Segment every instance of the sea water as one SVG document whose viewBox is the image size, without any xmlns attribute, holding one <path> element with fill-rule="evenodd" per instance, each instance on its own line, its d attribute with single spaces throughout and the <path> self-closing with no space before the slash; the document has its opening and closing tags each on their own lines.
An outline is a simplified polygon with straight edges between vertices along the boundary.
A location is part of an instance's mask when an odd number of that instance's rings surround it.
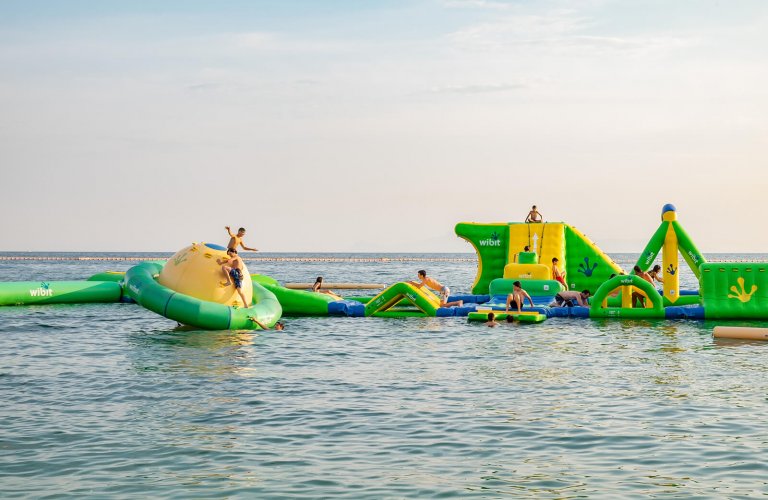
<svg viewBox="0 0 768 500">
<path fill-rule="evenodd" d="M 179 330 L 174 323 L 134 304 L 89 304 L 0 308 L 0 487 L 1 497 L 238 498 L 750 498 L 767 495 L 768 395 L 768 343 L 712 339 L 711 321 L 627 321 L 554 318 L 538 325 L 505 325 L 493 329 L 458 318 L 287 318 L 285 332 L 211 332 Z M 458 293 L 468 293 L 477 268 L 470 255 L 408 255 L 409 260 L 330 262 L 246 261 L 251 271 L 268 274 L 286 282 L 315 280 L 388 283 L 413 278 L 422 268 Z M 77 280 L 105 270 L 125 270 L 136 262 L 48 261 L 0 261 L 0 280 Z M 681 265 L 683 287 L 696 288 L 695 277 Z M 614 259 L 629 270 L 637 255 L 617 255 Z M 429 262 L 434 257 L 465 259 L 448 262 Z M 332 255 L 336 257 L 372 257 L 367 255 Z"/>
</svg>

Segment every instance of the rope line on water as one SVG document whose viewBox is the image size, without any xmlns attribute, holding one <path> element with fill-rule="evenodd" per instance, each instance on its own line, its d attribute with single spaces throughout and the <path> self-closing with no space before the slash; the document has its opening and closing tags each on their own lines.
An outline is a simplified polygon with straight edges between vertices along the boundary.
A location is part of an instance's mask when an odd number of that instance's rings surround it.
<svg viewBox="0 0 768 500">
<path fill-rule="evenodd" d="M 255 262 L 475 262 L 477 258 L 441 258 L 419 257 L 244 257 L 244 261 Z M 144 261 L 163 260 L 171 257 L 156 257 L 126 256 L 122 257 L 106 256 L 0 256 L 0 261 Z"/>
</svg>

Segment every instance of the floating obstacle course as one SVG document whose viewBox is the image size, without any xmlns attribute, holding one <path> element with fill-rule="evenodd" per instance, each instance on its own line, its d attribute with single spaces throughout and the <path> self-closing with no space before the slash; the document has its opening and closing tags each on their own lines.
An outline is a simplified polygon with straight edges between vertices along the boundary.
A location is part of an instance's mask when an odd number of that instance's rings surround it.
<svg viewBox="0 0 768 500">
<path fill-rule="evenodd" d="M 672 204 L 662 207 L 661 223 L 642 252 L 636 264 L 642 272 L 647 272 L 661 254 L 662 259 L 663 283 L 661 291 L 633 273 L 627 274 L 593 242 L 577 229 L 565 223 L 458 223 L 455 229 L 457 235 L 472 244 L 478 256 L 478 271 L 472 288 L 473 294 L 489 290 L 489 303 L 497 310 L 502 309 L 501 296 L 493 288 L 494 281 L 500 279 L 519 279 L 526 290 L 533 289 L 532 295 L 542 295 L 533 283 L 546 283 L 545 277 L 552 275 L 552 258 L 557 258 L 564 269 L 570 290 L 588 290 L 592 292 L 591 307 L 533 307 L 549 317 L 639 318 L 694 319 L 768 319 L 768 263 L 709 263 L 677 219 L 677 210 Z M 699 290 L 681 290 L 679 280 L 680 255 L 699 281 Z M 633 308 L 634 298 L 641 305 Z"/>
<path fill-rule="evenodd" d="M 456 234 L 471 243 L 477 253 L 478 268 L 471 295 L 448 297 L 446 302 L 464 301 L 461 307 L 442 307 L 443 301 L 431 291 L 407 281 L 389 285 L 340 283 L 338 289 L 383 289 L 376 296 L 348 297 L 300 289 L 310 283 L 283 285 L 272 277 L 244 273 L 243 286 L 244 302 L 233 286 L 223 286 L 221 265 L 228 257 L 223 246 L 203 243 L 189 245 L 164 262 L 148 258 L 124 272 L 101 272 L 83 281 L 20 282 L 0 283 L 0 305 L 22 305 L 103 302 L 134 302 L 156 313 L 183 324 L 205 329 L 256 329 L 259 323 L 271 328 L 281 316 L 425 317 L 468 316 L 470 321 L 484 321 L 491 310 L 502 320 L 508 314 L 522 322 L 539 322 L 552 317 L 704 319 L 747 319 L 768 320 L 768 262 L 708 262 L 678 221 L 675 206 L 664 205 L 660 224 L 641 254 L 635 266 L 645 273 L 661 255 L 664 279 L 661 291 L 640 276 L 625 273 L 612 259 L 582 233 L 566 223 L 457 223 Z M 554 297 L 566 288 L 552 277 L 552 258 L 562 266 L 570 290 L 592 290 L 591 306 L 553 307 Z M 531 297 L 534 305 L 522 311 L 507 311 L 507 298 L 518 281 Z M 680 255 L 699 281 L 699 290 L 681 290 L 679 281 Z M 404 259 L 349 259 L 347 260 L 384 262 Z M 473 259 L 443 259 L 447 261 L 469 261 Z"/>
</svg>

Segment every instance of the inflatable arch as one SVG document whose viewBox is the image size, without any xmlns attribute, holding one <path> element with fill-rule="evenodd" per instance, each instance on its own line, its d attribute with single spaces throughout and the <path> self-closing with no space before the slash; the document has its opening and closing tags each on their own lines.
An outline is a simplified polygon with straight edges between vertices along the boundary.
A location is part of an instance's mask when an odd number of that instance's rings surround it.
<svg viewBox="0 0 768 500">
<path fill-rule="evenodd" d="M 619 275 L 607 281 L 599 287 L 592 299 L 593 305 L 590 310 L 590 318 L 603 318 L 607 317 L 618 318 L 665 318 L 665 312 L 662 298 L 651 283 L 635 275 Z M 635 287 L 650 301 L 650 307 L 636 308 L 631 308 L 631 298 Z M 605 303 L 609 294 L 620 287 L 622 291 L 623 307 L 608 307 Z"/>
</svg>

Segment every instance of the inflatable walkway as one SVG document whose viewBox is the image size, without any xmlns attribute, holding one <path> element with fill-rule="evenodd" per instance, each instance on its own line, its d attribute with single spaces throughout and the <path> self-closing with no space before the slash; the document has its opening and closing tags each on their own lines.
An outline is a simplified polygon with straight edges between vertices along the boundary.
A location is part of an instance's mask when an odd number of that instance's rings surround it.
<svg viewBox="0 0 768 500">
<path fill-rule="evenodd" d="M 357 301 L 344 299 L 337 296 L 309 291 L 289 289 L 281 286 L 279 282 L 272 278 L 260 275 L 253 275 L 254 284 L 258 283 L 274 294 L 281 305 L 284 315 L 291 316 L 345 316 L 360 317 L 365 316 L 365 305 Z"/>
<path fill-rule="evenodd" d="M 53 304 L 94 303 L 98 302 L 107 303 L 120 301 L 122 294 L 122 288 L 119 283 L 110 281 L 56 281 L 44 282 L 37 281 L 33 282 L 14 282 L 0 283 L 0 306 L 16 305 Z"/>
</svg>

